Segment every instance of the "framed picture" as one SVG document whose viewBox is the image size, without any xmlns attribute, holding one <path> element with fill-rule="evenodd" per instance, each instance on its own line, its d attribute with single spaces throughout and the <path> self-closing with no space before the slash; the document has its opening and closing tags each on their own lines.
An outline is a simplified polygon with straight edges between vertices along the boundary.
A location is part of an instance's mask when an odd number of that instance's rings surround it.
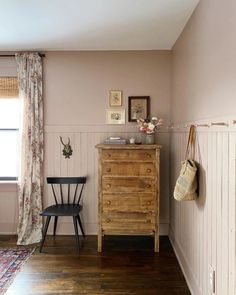
<svg viewBox="0 0 236 295">
<path fill-rule="evenodd" d="M 131 122 L 135 122 L 140 118 L 146 119 L 150 118 L 150 97 L 148 96 L 130 96 L 128 99 L 128 121 Z"/>
<path fill-rule="evenodd" d="M 125 109 L 107 109 L 106 112 L 106 124 L 125 124 Z"/>
<path fill-rule="evenodd" d="M 109 104 L 111 107 L 122 106 L 122 91 L 118 90 L 110 90 L 109 93 Z"/>
</svg>

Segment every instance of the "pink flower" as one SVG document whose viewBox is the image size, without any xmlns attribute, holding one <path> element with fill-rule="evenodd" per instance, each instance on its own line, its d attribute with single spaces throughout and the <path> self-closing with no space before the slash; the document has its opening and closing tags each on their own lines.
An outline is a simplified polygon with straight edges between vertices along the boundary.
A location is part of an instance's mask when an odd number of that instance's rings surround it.
<svg viewBox="0 0 236 295">
<path fill-rule="evenodd" d="M 162 125 L 163 123 L 163 119 L 159 119 L 156 117 L 152 117 L 152 119 L 148 122 L 142 118 L 139 118 L 137 121 L 139 130 L 145 133 L 150 134 L 151 134 L 158 130 L 158 127 Z"/>
</svg>

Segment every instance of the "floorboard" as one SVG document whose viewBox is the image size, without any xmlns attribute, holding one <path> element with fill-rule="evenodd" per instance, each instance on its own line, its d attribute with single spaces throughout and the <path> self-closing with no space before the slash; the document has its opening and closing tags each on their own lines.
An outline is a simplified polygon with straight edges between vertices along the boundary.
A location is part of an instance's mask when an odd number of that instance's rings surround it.
<svg viewBox="0 0 236 295">
<path fill-rule="evenodd" d="M 81 238 L 80 253 L 76 253 L 74 236 L 47 236 L 43 253 L 39 253 L 37 249 L 25 265 L 20 273 L 16 276 L 15 280 L 9 289 L 6 295 L 12 295 L 73 294 L 101 294 L 118 295 L 147 294 L 170 295 L 174 294 L 185 295 L 190 294 L 187 285 L 176 258 L 170 243 L 168 237 L 161 237 L 160 242 L 160 253 L 153 253 L 153 239 L 150 237 L 129 237 L 113 236 L 105 237 L 103 254 L 96 251 L 96 236 L 88 236 Z M 0 236 L 0 247 L 15 247 L 15 237 Z"/>
</svg>

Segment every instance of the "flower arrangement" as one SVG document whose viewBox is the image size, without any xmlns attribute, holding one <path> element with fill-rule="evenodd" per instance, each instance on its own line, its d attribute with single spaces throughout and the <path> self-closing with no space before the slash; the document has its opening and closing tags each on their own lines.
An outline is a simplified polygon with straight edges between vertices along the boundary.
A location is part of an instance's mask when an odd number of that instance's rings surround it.
<svg viewBox="0 0 236 295">
<path fill-rule="evenodd" d="M 163 124 L 163 119 L 159 119 L 156 117 L 152 117 L 150 121 L 141 118 L 137 119 L 138 127 L 140 131 L 147 134 L 152 134 L 154 133 L 159 129 L 157 128 Z"/>
</svg>

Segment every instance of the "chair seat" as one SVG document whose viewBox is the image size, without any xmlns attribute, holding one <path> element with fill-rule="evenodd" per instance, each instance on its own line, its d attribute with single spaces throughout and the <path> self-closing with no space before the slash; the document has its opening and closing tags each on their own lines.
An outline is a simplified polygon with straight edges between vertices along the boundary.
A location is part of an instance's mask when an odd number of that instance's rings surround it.
<svg viewBox="0 0 236 295">
<path fill-rule="evenodd" d="M 77 216 L 82 209 L 82 206 L 78 204 L 59 204 L 57 205 L 53 205 L 46 208 L 40 215 L 43 216 Z"/>
</svg>

